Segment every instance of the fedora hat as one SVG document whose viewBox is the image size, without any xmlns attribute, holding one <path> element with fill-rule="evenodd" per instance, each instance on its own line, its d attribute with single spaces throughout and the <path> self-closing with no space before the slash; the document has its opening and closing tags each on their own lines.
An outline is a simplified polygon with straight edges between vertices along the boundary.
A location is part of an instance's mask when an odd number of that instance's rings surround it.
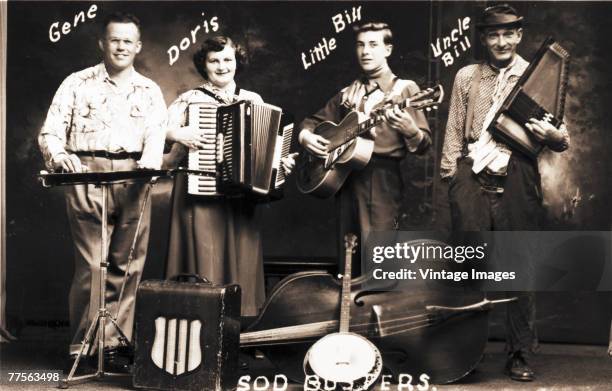
<svg viewBox="0 0 612 391">
<path fill-rule="evenodd" d="M 484 10 L 480 20 L 476 25 L 476 29 L 482 29 L 494 27 L 518 27 L 522 26 L 523 17 L 518 15 L 517 11 L 514 8 L 507 4 L 501 4 L 489 7 Z"/>
</svg>

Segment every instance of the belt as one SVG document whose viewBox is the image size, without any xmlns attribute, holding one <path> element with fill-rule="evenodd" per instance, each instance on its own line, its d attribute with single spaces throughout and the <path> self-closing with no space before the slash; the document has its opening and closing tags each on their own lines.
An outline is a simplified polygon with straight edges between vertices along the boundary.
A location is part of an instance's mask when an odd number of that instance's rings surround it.
<svg viewBox="0 0 612 391">
<path fill-rule="evenodd" d="M 120 160 L 123 159 L 132 159 L 137 160 L 141 158 L 142 154 L 141 152 L 111 152 L 100 150 L 95 151 L 79 151 L 75 152 L 76 155 L 82 157 L 94 157 L 112 159 Z"/>
<path fill-rule="evenodd" d="M 504 193 L 504 189 L 506 177 L 506 175 L 496 175 L 490 173 L 485 169 L 478 174 L 477 178 L 481 186 L 481 189 L 486 192 L 500 195 Z"/>
<path fill-rule="evenodd" d="M 405 158 L 403 157 L 397 157 L 386 155 L 382 155 L 377 153 L 373 153 L 370 160 L 383 161 L 399 162 L 403 160 Z"/>
</svg>

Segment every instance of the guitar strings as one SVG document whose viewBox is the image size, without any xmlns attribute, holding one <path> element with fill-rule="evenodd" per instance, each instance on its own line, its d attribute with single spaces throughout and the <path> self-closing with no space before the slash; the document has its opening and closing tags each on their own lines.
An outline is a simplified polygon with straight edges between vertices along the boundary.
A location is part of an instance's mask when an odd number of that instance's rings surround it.
<svg viewBox="0 0 612 391">
<path fill-rule="evenodd" d="M 410 103 L 407 103 L 405 99 L 403 102 L 395 104 L 391 103 L 382 106 L 372 111 L 370 115 L 368 120 L 372 119 L 376 121 L 379 117 L 384 115 L 384 111 L 395 105 L 403 109 L 407 107 L 410 107 Z M 413 96 L 408 99 L 408 101 L 412 102 L 430 94 L 435 90 L 429 88 L 419 92 Z M 359 123 L 356 127 L 352 127 L 348 129 L 348 132 L 351 133 L 351 137 L 355 137 L 366 132 L 370 127 L 366 127 L 360 134 L 359 129 Z M 426 105 L 434 102 L 434 99 L 429 98 L 424 101 Z M 353 134 L 354 129 L 358 131 L 357 133 Z M 371 127 L 375 126 L 377 124 L 373 124 Z"/>
</svg>

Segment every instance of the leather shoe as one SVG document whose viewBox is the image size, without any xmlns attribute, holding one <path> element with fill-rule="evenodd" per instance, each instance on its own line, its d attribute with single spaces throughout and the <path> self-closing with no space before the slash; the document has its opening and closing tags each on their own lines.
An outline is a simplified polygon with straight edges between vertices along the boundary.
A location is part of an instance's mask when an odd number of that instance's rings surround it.
<svg viewBox="0 0 612 391">
<path fill-rule="evenodd" d="M 85 355 L 80 358 L 79 363 L 75 371 L 74 376 L 79 376 L 95 372 L 96 370 L 95 360 L 90 356 Z M 65 376 L 69 374 L 73 366 L 76 359 L 76 354 L 70 354 L 65 358 L 63 371 Z"/>
<path fill-rule="evenodd" d="M 125 347 L 117 347 L 115 348 L 108 348 L 104 350 L 104 370 L 108 372 L 121 373 L 130 373 L 133 362 L 133 355 L 130 349 Z"/>
<path fill-rule="evenodd" d="M 519 381 L 529 382 L 534 380 L 534 373 L 527 362 L 525 358 L 521 352 L 515 352 L 509 356 L 506 365 L 506 373 L 512 380 Z"/>
</svg>

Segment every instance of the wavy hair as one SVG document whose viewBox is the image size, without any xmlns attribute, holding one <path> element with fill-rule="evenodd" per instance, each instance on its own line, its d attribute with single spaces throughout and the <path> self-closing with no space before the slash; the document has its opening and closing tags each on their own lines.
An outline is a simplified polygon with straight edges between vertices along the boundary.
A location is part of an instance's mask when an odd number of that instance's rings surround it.
<svg viewBox="0 0 612 391">
<path fill-rule="evenodd" d="M 205 40 L 200 48 L 193 56 L 193 64 L 200 75 L 206 80 L 208 80 L 205 64 L 206 59 L 209 52 L 220 52 L 228 45 L 234 49 L 237 66 L 237 72 L 241 70 L 247 63 L 247 57 L 246 52 L 242 46 L 236 43 L 230 38 L 226 36 L 214 36 L 216 37 L 209 38 Z"/>
</svg>

